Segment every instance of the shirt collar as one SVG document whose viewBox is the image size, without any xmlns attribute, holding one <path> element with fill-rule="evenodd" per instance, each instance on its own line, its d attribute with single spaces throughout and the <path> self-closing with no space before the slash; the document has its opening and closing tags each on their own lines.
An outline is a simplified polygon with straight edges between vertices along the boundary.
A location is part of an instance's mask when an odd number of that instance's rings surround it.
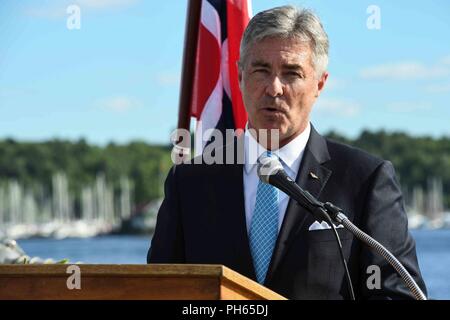
<svg viewBox="0 0 450 320">
<path fill-rule="evenodd" d="M 279 157 L 283 164 L 284 164 L 294 172 L 298 171 L 298 163 L 309 139 L 311 128 L 309 121 L 308 124 L 304 131 L 286 145 L 272 152 Z M 247 175 L 257 164 L 257 160 L 264 152 L 268 151 L 264 147 L 260 145 L 247 129 L 248 129 L 248 122 L 246 126 L 244 146 L 245 144 L 245 164 L 244 168 Z"/>
</svg>

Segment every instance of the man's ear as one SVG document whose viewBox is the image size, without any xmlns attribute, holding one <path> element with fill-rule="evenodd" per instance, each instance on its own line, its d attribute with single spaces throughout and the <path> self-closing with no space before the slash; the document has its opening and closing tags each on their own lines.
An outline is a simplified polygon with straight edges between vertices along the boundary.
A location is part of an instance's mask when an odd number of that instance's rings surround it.
<svg viewBox="0 0 450 320">
<path fill-rule="evenodd" d="M 318 82 L 317 92 L 316 97 L 318 97 L 324 88 L 329 75 L 328 72 L 324 71 L 322 75 Z"/>
</svg>

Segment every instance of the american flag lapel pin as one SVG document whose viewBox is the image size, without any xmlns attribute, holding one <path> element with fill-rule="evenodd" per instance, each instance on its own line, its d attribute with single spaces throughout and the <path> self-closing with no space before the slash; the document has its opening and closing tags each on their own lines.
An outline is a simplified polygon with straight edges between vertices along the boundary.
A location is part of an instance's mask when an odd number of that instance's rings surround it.
<svg viewBox="0 0 450 320">
<path fill-rule="evenodd" d="M 319 180 L 319 178 L 315 173 L 311 172 L 310 171 L 309 176 L 314 179 Z"/>
</svg>

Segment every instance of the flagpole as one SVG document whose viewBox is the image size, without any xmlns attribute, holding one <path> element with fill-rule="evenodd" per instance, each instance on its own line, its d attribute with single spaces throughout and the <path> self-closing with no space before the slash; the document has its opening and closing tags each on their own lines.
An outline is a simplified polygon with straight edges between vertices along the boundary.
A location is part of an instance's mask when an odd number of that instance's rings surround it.
<svg viewBox="0 0 450 320">
<path fill-rule="evenodd" d="M 192 97 L 195 68 L 196 51 L 198 38 L 201 9 L 201 4 L 202 0 L 189 0 L 186 19 L 185 36 L 183 56 L 182 71 L 180 91 L 178 120 L 177 129 L 183 129 L 190 130 L 190 113 Z"/>
</svg>

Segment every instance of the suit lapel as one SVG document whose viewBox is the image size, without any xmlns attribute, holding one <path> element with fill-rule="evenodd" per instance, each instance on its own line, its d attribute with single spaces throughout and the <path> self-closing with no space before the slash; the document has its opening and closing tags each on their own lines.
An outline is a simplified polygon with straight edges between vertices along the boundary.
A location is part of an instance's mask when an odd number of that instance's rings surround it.
<svg viewBox="0 0 450 320">
<path fill-rule="evenodd" d="M 330 159 L 325 139 L 317 133 L 313 127 L 311 127 L 311 132 L 296 179 L 297 184 L 305 190 L 309 191 L 314 197 L 319 197 L 331 174 L 331 170 L 321 165 Z M 266 279 L 266 283 L 271 279 L 291 243 L 298 233 L 304 227 L 306 220 L 314 220 L 310 213 L 304 209 L 291 199 L 290 199 L 287 207 L 286 212 L 273 254 Z"/>
</svg>

